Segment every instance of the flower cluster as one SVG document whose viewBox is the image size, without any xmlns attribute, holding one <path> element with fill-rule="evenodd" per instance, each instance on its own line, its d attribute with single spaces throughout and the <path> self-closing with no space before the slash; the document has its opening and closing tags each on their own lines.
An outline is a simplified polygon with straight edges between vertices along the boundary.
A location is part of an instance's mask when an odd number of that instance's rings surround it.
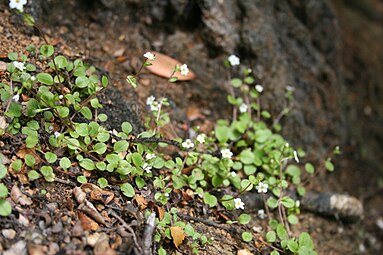
<svg viewBox="0 0 383 255">
<path fill-rule="evenodd" d="M 231 149 L 223 149 L 219 152 L 221 152 L 222 158 L 226 158 L 231 159 L 231 158 L 233 155 L 233 153 L 229 150 Z"/>
<path fill-rule="evenodd" d="M 231 66 L 235 66 L 240 64 L 240 60 L 237 56 L 233 55 L 230 55 L 228 58 L 228 60 Z"/>
<path fill-rule="evenodd" d="M 264 89 L 262 85 L 258 84 L 254 86 L 256 87 L 255 88 L 258 93 L 262 93 Z"/>
<path fill-rule="evenodd" d="M 24 63 L 17 61 L 13 61 L 13 64 L 15 67 L 16 68 L 23 72 L 24 71 L 26 70 L 26 65 L 25 67 Z"/>
<path fill-rule="evenodd" d="M 248 105 L 244 103 L 243 103 L 239 106 L 239 110 L 242 114 L 243 113 L 247 112 L 248 108 Z"/>
<path fill-rule="evenodd" d="M 234 201 L 234 205 L 236 209 L 244 209 L 244 205 L 246 205 L 242 202 L 241 198 L 235 198 Z"/>
<path fill-rule="evenodd" d="M 27 4 L 27 0 L 10 0 L 9 5 L 10 8 L 12 9 L 16 9 L 21 12 L 23 12 L 24 5 Z"/>
<path fill-rule="evenodd" d="M 189 71 L 189 70 L 186 64 L 184 64 L 180 67 L 180 71 L 181 75 L 186 76 L 188 75 Z"/>
<path fill-rule="evenodd" d="M 153 96 L 151 96 L 147 98 L 146 103 L 150 108 L 151 111 L 158 111 L 160 107 L 160 102 L 156 101 L 156 98 Z M 161 99 L 161 103 L 162 101 L 163 100 L 165 99 Z"/>
<path fill-rule="evenodd" d="M 197 141 L 202 144 L 202 143 L 206 143 L 205 142 L 206 135 L 204 134 L 199 134 L 196 138 Z"/>
<path fill-rule="evenodd" d="M 153 61 L 154 59 L 155 61 L 155 54 L 154 54 L 150 52 L 146 52 L 143 56 L 149 60 Z"/>
<path fill-rule="evenodd" d="M 194 147 L 194 143 L 189 139 L 187 139 L 181 144 L 182 146 L 183 147 L 187 149 L 190 149 Z"/>
</svg>

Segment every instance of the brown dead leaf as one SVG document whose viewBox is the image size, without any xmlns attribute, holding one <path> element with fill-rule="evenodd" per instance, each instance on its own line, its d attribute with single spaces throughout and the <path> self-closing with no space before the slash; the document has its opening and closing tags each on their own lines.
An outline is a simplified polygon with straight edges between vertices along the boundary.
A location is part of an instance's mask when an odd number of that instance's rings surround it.
<svg viewBox="0 0 383 255">
<path fill-rule="evenodd" d="M 206 117 L 201 113 L 201 109 L 199 107 L 195 106 L 189 106 L 186 111 L 186 114 L 189 121 L 193 121 L 197 119 L 203 119 Z"/>
<path fill-rule="evenodd" d="M 103 190 L 94 190 L 90 193 L 90 197 L 94 200 L 98 200 L 101 201 L 106 205 L 112 201 L 114 197 L 114 193 L 109 191 Z"/>
<path fill-rule="evenodd" d="M 163 219 L 165 214 L 165 210 L 163 208 L 156 205 L 155 204 L 155 209 L 157 212 L 159 220 L 162 220 Z"/>
<path fill-rule="evenodd" d="M 136 194 L 134 198 L 137 204 L 140 208 L 142 210 L 144 210 L 147 206 L 148 202 L 142 195 Z"/>
<path fill-rule="evenodd" d="M 85 202 L 79 205 L 78 208 L 80 210 L 87 214 L 89 216 L 97 222 L 102 224 L 105 225 L 106 225 L 106 223 L 104 218 L 97 210 L 92 203 L 88 202 L 90 201 L 85 200 Z"/>
<path fill-rule="evenodd" d="M 98 223 L 93 220 L 85 214 L 81 212 L 78 212 L 78 216 L 82 226 L 83 230 L 86 231 L 92 230 L 94 231 L 98 229 L 99 225 Z"/>
<path fill-rule="evenodd" d="M 172 226 L 171 228 L 170 226 L 171 235 L 173 239 L 173 242 L 176 248 L 178 248 L 179 245 L 182 244 L 183 240 L 184 240 L 185 236 L 184 230 L 179 226 Z"/>
<path fill-rule="evenodd" d="M 156 52 L 151 51 L 155 56 L 155 60 L 151 61 L 147 60 L 152 64 L 151 66 L 147 66 L 146 69 L 150 71 L 152 73 L 161 77 L 168 78 L 170 78 L 170 74 L 171 75 L 173 70 L 177 64 L 180 66 L 184 64 L 180 62 L 179 61 L 164 54 L 163 54 Z M 184 76 L 179 73 L 181 72 L 177 72 L 172 76 L 177 76 L 178 80 L 183 81 L 195 79 L 195 75 L 189 68 L 189 72 L 187 76 Z"/>
<path fill-rule="evenodd" d="M 245 249 L 241 249 L 243 250 L 238 250 L 237 255 L 252 255 L 254 254 L 249 251 L 250 250 Z"/>
<path fill-rule="evenodd" d="M 25 205 L 31 205 L 33 202 L 30 198 L 23 194 L 19 188 L 15 185 L 14 185 L 11 190 L 11 194 L 10 195 L 12 199 L 16 204 Z"/>
<path fill-rule="evenodd" d="M 2 61 L 0 61 L 0 71 L 5 71 L 6 69 L 6 63 Z"/>
</svg>

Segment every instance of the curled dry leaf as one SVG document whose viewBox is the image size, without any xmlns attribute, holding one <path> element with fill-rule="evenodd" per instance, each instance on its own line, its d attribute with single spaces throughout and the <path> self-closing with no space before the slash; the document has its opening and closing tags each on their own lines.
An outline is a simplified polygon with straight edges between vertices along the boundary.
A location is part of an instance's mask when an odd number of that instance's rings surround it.
<svg viewBox="0 0 383 255">
<path fill-rule="evenodd" d="M 104 225 L 106 225 L 106 223 L 103 217 L 97 210 L 92 203 L 89 202 L 85 200 L 85 203 L 79 205 L 78 209 L 84 212 L 85 213 L 90 217 L 95 220 L 95 221 Z"/>
<path fill-rule="evenodd" d="M 175 59 L 169 56 L 157 52 L 151 51 L 155 56 L 155 60 L 151 61 L 148 60 L 152 65 L 146 67 L 146 69 L 150 71 L 152 73 L 161 77 L 168 78 L 170 78 L 171 73 L 172 75 L 173 70 L 177 64 L 180 66 L 184 64 Z M 187 76 L 185 76 L 181 75 L 178 71 L 173 75 L 179 79 L 177 80 L 183 81 L 195 79 L 195 75 L 189 68 L 189 72 Z"/>
<path fill-rule="evenodd" d="M 84 202 L 86 198 L 86 193 L 79 187 L 75 187 L 73 190 L 73 194 L 77 202 L 80 204 L 84 203 Z"/>
<path fill-rule="evenodd" d="M 90 197 L 94 200 L 98 200 L 101 201 L 106 205 L 112 201 L 114 197 L 114 193 L 109 191 L 101 190 L 94 190 L 90 193 Z"/>
<path fill-rule="evenodd" d="M 88 231 L 90 230 L 94 231 L 98 229 L 99 225 L 99 224 L 83 213 L 82 212 L 78 212 L 78 217 L 81 223 L 82 228 L 84 231 Z M 78 228 L 76 231 L 81 232 Z"/>
<path fill-rule="evenodd" d="M 183 240 L 184 240 L 185 236 L 184 230 L 179 226 L 173 226 L 169 228 L 171 229 L 170 230 L 174 245 L 175 245 L 177 249 L 179 245 L 182 244 Z"/>
<path fill-rule="evenodd" d="M 19 188 L 15 185 L 14 185 L 11 190 L 11 194 L 10 195 L 12 199 L 16 204 L 25 205 L 31 205 L 33 202 L 30 198 L 23 194 Z"/>
<path fill-rule="evenodd" d="M 147 206 L 148 202 L 142 195 L 136 194 L 134 198 L 137 204 L 140 208 L 142 210 L 144 210 Z"/>
</svg>

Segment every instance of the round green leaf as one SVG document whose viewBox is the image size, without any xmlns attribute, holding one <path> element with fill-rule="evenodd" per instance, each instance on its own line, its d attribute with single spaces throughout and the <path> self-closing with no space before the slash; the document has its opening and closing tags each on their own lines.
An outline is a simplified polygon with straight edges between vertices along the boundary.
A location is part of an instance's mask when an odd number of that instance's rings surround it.
<svg viewBox="0 0 383 255">
<path fill-rule="evenodd" d="M 247 214 L 244 213 L 242 214 L 238 217 L 238 221 L 242 224 L 244 225 L 249 223 L 251 219 L 251 216 Z"/>
<path fill-rule="evenodd" d="M 51 45 L 50 45 L 45 44 L 41 46 L 40 49 L 40 53 L 45 57 L 50 57 L 54 52 L 54 47 Z"/>
<path fill-rule="evenodd" d="M 93 147 L 93 151 L 96 152 L 96 153 L 102 155 L 100 154 L 104 154 L 107 149 L 107 147 L 105 143 L 96 143 Z"/>
<path fill-rule="evenodd" d="M 78 182 L 83 184 L 86 183 L 87 183 L 87 178 L 85 176 L 81 175 L 82 176 L 77 176 L 77 178 L 76 178 Z"/>
<path fill-rule="evenodd" d="M 125 140 L 119 140 L 121 141 L 117 141 L 114 145 L 114 152 L 118 153 L 122 152 L 127 151 L 128 147 L 129 147 L 129 143 Z"/>
<path fill-rule="evenodd" d="M 27 175 L 28 175 L 29 180 L 30 180 L 32 181 L 40 178 L 40 174 L 35 170 L 30 170 L 32 171 L 29 171 Z"/>
<path fill-rule="evenodd" d="M 268 233 L 267 231 L 266 238 L 267 242 L 272 243 L 276 241 L 276 235 L 275 231 L 269 231 Z"/>
<path fill-rule="evenodd" d="M 292 214 L 288 216 L 288 222 L 293 225 L 298 224 L 299 221 L 297 216 Z"/>
<path fill-rule="evenodd" d="M 68 169 L 71 165 L 71 161 L 66 157 L 62 157 L 64 158 L 61 158 L 59 163 L 60 167 L 62 167 L 64 170 Z"/>
<path fill-rule="evenodd" d="M 4 197 L 8 196 L 8 190 L 6 186 L 2 183 L 0 183 L 0 198 L 4 198 Z"/>
<path fill-rule="evenodd" d="M 246 231 L 242 233 L 242 238 L 245 242 L 249 242 L 251 241 L 253 237 L 252 238 L 252 233 Z"/>
<path fill-rule="evenodd" d="M 128 122 L 123 122 L 121 126 L 123 132 L 128 135 L 133 129 L 132 125 Z"/>
<path fill-rule="evenodd" d="M 99 178 L 97 182 L 99 186 L 99 187 L 103 189 L 104 188 L 108 185 L 108 183 L 107 179 L 104 178 L 104 177 L 100 177 L 102 178 Z"/>
<path fill-rule="evenodd" d="M 11 205 L 7 200 L 1 199 L 0 200 L 0 216 L 4 216 L 5 217 L 10 215 L 12 211 L 12 209 Z"/>
<path fill-rule="evenodd" d="M 32 167 L 35 165 L 36 161 L 34 156 L 30 154 L 26 154 L 24 159 L 27 166 Z"/>
<path fill-rule="evenodd" d="M 45 159 L 46 159 L 48 163 L 54 163 L 57 159 L 57 155 L 54 153 L 50 152 L 46 152 L 45 155 Z"/>
<path fill-rule="evenodd" d="M 93 161 L 90 159 L 84 158 L 86 159 L 81 160 L 79 164 L 82 167 L 87 170 L 93 170 L 95 169 L 95 165 Z"/>
<path fill-rule="evenodd" d="M 50 74 L 46 73 L 40 73 L 36 75 L 37 80 L 41 83 L 47 85 L 53 85 L 54 81 L 53 77 Z"/>
<path fill-rule="evenodd" d="M 218 201 L 216 197 L 207 192 L 205 192 L 203 198 L 204 203 L 208 204 L 211 208 L 212 207 L 216 206 Z"/>
<path fill-rule="evenodd" d="M 1 163 L 0 164 L 0 179 L 3 179 L 7 173 L 7 169 L 6 166 Z"/>
<path fill-rule="evenodd" d="M 130 183 L 125 183 L 120 186 L 120 187 L 123 194 L 128 197 L 134 197 L 135 193 L 135 191 L 133 187 Z"/>
<path fill-rule="evenodd" d="M 310 163 L 306 163 L 305 165 L 305 169 L 307 173 L 312 174 L 313 174 L 315 170 L 314 166 Z"/>
</svg>

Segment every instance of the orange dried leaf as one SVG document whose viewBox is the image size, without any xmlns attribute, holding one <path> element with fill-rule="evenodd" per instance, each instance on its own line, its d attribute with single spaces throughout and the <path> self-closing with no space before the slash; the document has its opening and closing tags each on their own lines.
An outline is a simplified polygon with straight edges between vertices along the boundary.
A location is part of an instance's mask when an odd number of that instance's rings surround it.
<svg viewBox="0 0 383 255">
<path fill-rule="evenodd" d="M 106 205 L 112 201 L 114 197 L 114 193 L 109 191 L 101 190 L 94 189 L 90 194 L 90 197 L 94 200 L 98 200 L 103 202 Z"/>
<path fill-rule="evenodd" d="M 241 249 L 243 250 L 239 250 L 237 254 L 238 255 L 252 255 L 254 254 L 249 251 L 250 250 L 245 249 Z"/>
<path fill-rule="evenodd" d="M 179 245 L 182 244 L 183 240 L 184 240 L 185 236 L 184 230 L 179 226 L 171 226 L 170 229 L 171 235 L 173 239 L 173 242 L 176 248 L 178 248 Z"/>
<path fill-rule="evenodd" d="M 180 66 L 184 64 L 180 62 L 179 61 L 164 54 L 163 54 L 156 52 L 151 51 L 155 56 L 155 60 L 151 61 L 148 60 L 152 65 L 146 67 L 146 69 L 150 71 L 152 73 L 158 76 L 166 78 L 170 78 L 171 73 L 172 74 L 173 70 L 177 64 Z M 172 76 L 176 76 L 180 81 L 191 80 L 195 78 L 196 77 L 194 73 L 189 68 L 189 72 L 187 76 L 185 76 L 181 75 L 178 71 Z"/>
<path fill-rule="evenodd" d="M 145 209 L 147 206 L 148 202 L 142 195 L 136 194 L 135 197 L 134 197 L 137 204 L 138 205 L 139 205 L 141 210 Z"/>
</svg>

